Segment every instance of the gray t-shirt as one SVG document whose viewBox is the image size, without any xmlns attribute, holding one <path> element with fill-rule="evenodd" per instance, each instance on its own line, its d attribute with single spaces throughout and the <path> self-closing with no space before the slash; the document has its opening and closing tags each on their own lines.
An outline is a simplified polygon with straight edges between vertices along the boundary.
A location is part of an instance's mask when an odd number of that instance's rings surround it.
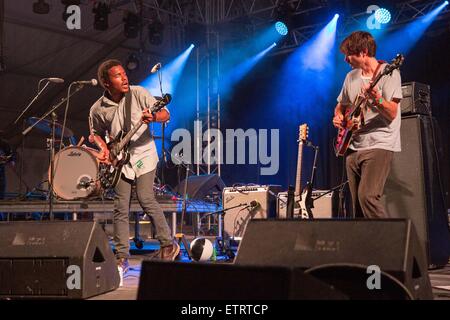
<svg viewBox="0 0 450 320">
<path fill-rule="evenodd" d="M 377 107 L 369 103 L 362 108 L 365 125 L 353 134 L 352 141 L 349 148 L 355 150 L 382 149 L 397 152 L 401 151 L 400 131 L 401 119 L 401 114 L 400 103 L 398 103 L 397 115 L 394 120 L 390 122 L 378 112 Z M 354 69 L 347 74 L 341 91 L 337 101 L 346 107 L 354 103 L 364 84 L 368 84 L 372 78 L 362 77 L 362 69 Z M 383 76 L 378 83 L 377 87 L 385 100 L 391 101 L 395 98 L 402 99 L 401 80 L 400 72 L 395 69 L 391 75 Z M 386 63 L 380 67 L 380 72 L 384 70 Z"/>
<path fill-rule="evenodd" d="M 132 179 L 155 169 L 158 162 L 158 156 L 156 146 L 153 137 L 149 134 L 147 125 L 143 124 L 137 132 L 132 138 L 129 145 L 130 163 L 124 166 L 122 171 L 128 179 Z M 93 105 L 90 110 L 90 128 L 92 132 L 104 138 L 107 132 L 110 138 L 115 138 L 120 131 L 124 129 L 125 107 L 125 97 L 118 103 L 114 102 L 103 95 Z M 143 110 L 152 106 L 157 101 L 146 89 L 140 86 L 130 86 L 131 99 L 131 119 L 132 127 L 141 120 Z"/>
</svg>

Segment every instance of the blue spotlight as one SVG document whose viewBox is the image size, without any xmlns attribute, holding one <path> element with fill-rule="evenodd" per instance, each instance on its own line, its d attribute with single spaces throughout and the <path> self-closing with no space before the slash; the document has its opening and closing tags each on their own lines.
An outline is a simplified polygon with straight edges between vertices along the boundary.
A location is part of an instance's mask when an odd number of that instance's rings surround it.
<svg viewBox="0 0 450 320">
<path fill-rule="evenodd" d="M 386 9 L 384 8 L 380 8 L 375 11 L 375 18 L 379 23 L 383 24 L 387 24 L 391 19 L 391 13 Z"/>
<path fill-rule="evenodd" d="M 449 3 L 449 1 L 445 1 L 444 4 L 444 5 L 448 5 Z"/>
<path fill-rule="evenodd" d="M 334 19 L 338 19 L 339 18 L 339 14 L 336 13 L 334 16 Z"/>
<path fill-rule="evenodd" d="M 279 34 L 284 36 L 288 34 L 288 28 L 285 23 L 281 22 L 282 21 L 277 21 L 275 24 L 275 28 Z"/>
</svg>

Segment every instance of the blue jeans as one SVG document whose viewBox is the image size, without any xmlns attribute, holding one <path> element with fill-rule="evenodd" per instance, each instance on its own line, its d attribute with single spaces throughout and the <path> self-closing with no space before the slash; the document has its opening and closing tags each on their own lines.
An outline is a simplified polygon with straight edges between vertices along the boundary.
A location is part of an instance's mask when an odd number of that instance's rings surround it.
<svg viewBox="0 0 450 320">
<path fill-rule="evenodd" d="M 138 200 L 143 210 L 150 218 L 152 223 L 155 228 L 155 237 L 159 240 L 161 247 L 171 245 L 173 240 L 171 234 L 171 232 L 162 210 L 154 195 L 153 186 L 156 170 L 155 170 L 140 176 L 136 180 L 136 189 Z M 127 258 L 129 255 L 129 217 L 132 182 L 126 179 L 121 178 L 115 189 L 114 208 L 114 213 L 113 217 L 114 225 L 114 234 L 113 243 L 116 249 L 116 258 Z"/>
</svg>

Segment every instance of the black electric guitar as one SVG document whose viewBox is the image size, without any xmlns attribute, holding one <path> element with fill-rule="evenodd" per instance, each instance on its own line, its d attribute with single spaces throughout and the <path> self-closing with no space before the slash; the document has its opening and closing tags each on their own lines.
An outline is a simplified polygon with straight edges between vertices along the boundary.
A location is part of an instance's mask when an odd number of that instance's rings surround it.
<svg viewBox="0 0 450 320">
<path fill-rule="evenodd" d="M 131 139 L 144 123 L 142 119 L 128 132 L 121 130 L 114 139 L 107 144 L 110 154 L 109 161 L 100 163 L 100 182 L 103 188 L 106 189 L 114 188 L 117 184 L 120 178 L 123 166 L 127 164 L 130 160 L 130 154 L 128 150 L 129 143 Z M 171 99 L 171 94 L 165 94 L 161 100 L 156 101 L 150 109 L 149 108 L 150 113 L 154 114 L 170 103 Z"/>
<path fill-rule="evenodd" d="M 308 200 L 311 196 L 311 188 L 309 188 L 309 184 L 302 192 L 301 186 L 302 164 L 303 153 L 303 149 L 304 145 L 308 138 L 308 133 L 309 129 L 307 124 L 302 124 L 299 128 L 298 150 L 297 169 L 295 190 L 294 201 L 295 201 L 294 212 L 298 211 L 298 218 L 304 219 L 308 219 L 312 217 L 311 209 L 308 205 Z"/>
<path fill-rule="evenodd" d="M 365 124 L 362 115 L 362 107 L 367 103 L 367 97 L 364 95 L 358 95 L 355 101 L 351 107 L 348 107 L 344 115 L 343 128 L 338 130 L 338 134 L 334 146 L 336 156 L 344 156 L 352 140 L 353 133 Z M 386 65 L 383 71 L 378 74 L 366 91 L 371 91 L 383 76 L 392 74 L 393 70 L 400 68 L 404 60 L 403 55 L 399 54 L 392 60 L 391 64 Z"/>
</svg>

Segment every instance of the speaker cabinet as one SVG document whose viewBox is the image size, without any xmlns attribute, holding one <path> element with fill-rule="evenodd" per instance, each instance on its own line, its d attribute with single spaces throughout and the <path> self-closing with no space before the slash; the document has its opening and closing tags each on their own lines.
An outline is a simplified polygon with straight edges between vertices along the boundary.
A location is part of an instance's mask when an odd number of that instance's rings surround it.
<svg viewBox="0 0 450 320">
<path fill-rule="evenodd" d="M 420 242 L 426 252 L 430 267 L 443 266 L 447 264 L 450 254 L 450 236 L 444 194 L 439 182 L 439 176 L 444 181 L 443 172 L 438 171 L 439 165 L 434 148 L 439 149 L 439 134 L 435 129 L 436 147 L 432 137 L 432 120 L 437 130 L 437 121 L 426 116 L 416 115 L 402 118 L 401 127 L 401 133 L 402 151 L 394 154 L 391 170 L 386 183 L 384 193 L 384 202 L 387 213 L 393 218 L 404 218 L 411 219 L 417 231 Z"/>
<path fill-rule="evenodd" d="M 401 115 L 422 114 L 427 115 L 431 114 L 431 103 L 430 86 L 428 85 L 416 82 L 410 82 L 402 84 L 402 92 L 403 98 L 400 105 L 401 107 Z"/>
<path fill-rule="evenodd" d="M 338 300 L 347 299 L 346 295 L 309 275 L 304 274 L 302 270 L 285 267 L 238 266 L 229 264 L 185 263 L 177 262 L 143 261 L 138 292 L 138 300 L 261 300 L 314 299 Z"/>
<path fill-rule="evenodd" d="M 97 295 L 118 288 L 120 280 L 115 259 L 105 234 L 99 225 L 94 222 L 1 222 L 0 227 L 0 297 L 17 298 L 37 298 L 82 299 Z"/>
<path fill-rule="evenodd" d="M 248 225 L 243 239 L 240 244 L 235 262 L 238 265 L 283 266 L 299 267 L 305 270 L 323 265 L 338 264 L 347 264 L 368 266 L 375 265 L 379 267 L 381 271 L 389 274 L 396 278 L 410 291 L 412 296 L 417 299 L 432 299 L 431 286 L 427 270 L 426 256 L 417 238 L 414 227 L 410 220 L 393 219 L 365 220 L 334 220 L 321 219 L 317 220 L 251 220 Z"/>
<path fill-rule="evenodd" d="M 223 209 L 226 210 L 224 214 L 224 234 L 225 238 L 232 238 L 236 240 L 240 240 L 244 233 L 248 220 L 255 219 L 276 218 L 276 195 L 280 190 L 282 186 L 270 185 L 261 186 L 259 185 L 255 185 L 253 186 L 231 187 L 223 189 Z M 250 207 L 251 202 L 257 203 L 256 207 Z"/>
</svg>

